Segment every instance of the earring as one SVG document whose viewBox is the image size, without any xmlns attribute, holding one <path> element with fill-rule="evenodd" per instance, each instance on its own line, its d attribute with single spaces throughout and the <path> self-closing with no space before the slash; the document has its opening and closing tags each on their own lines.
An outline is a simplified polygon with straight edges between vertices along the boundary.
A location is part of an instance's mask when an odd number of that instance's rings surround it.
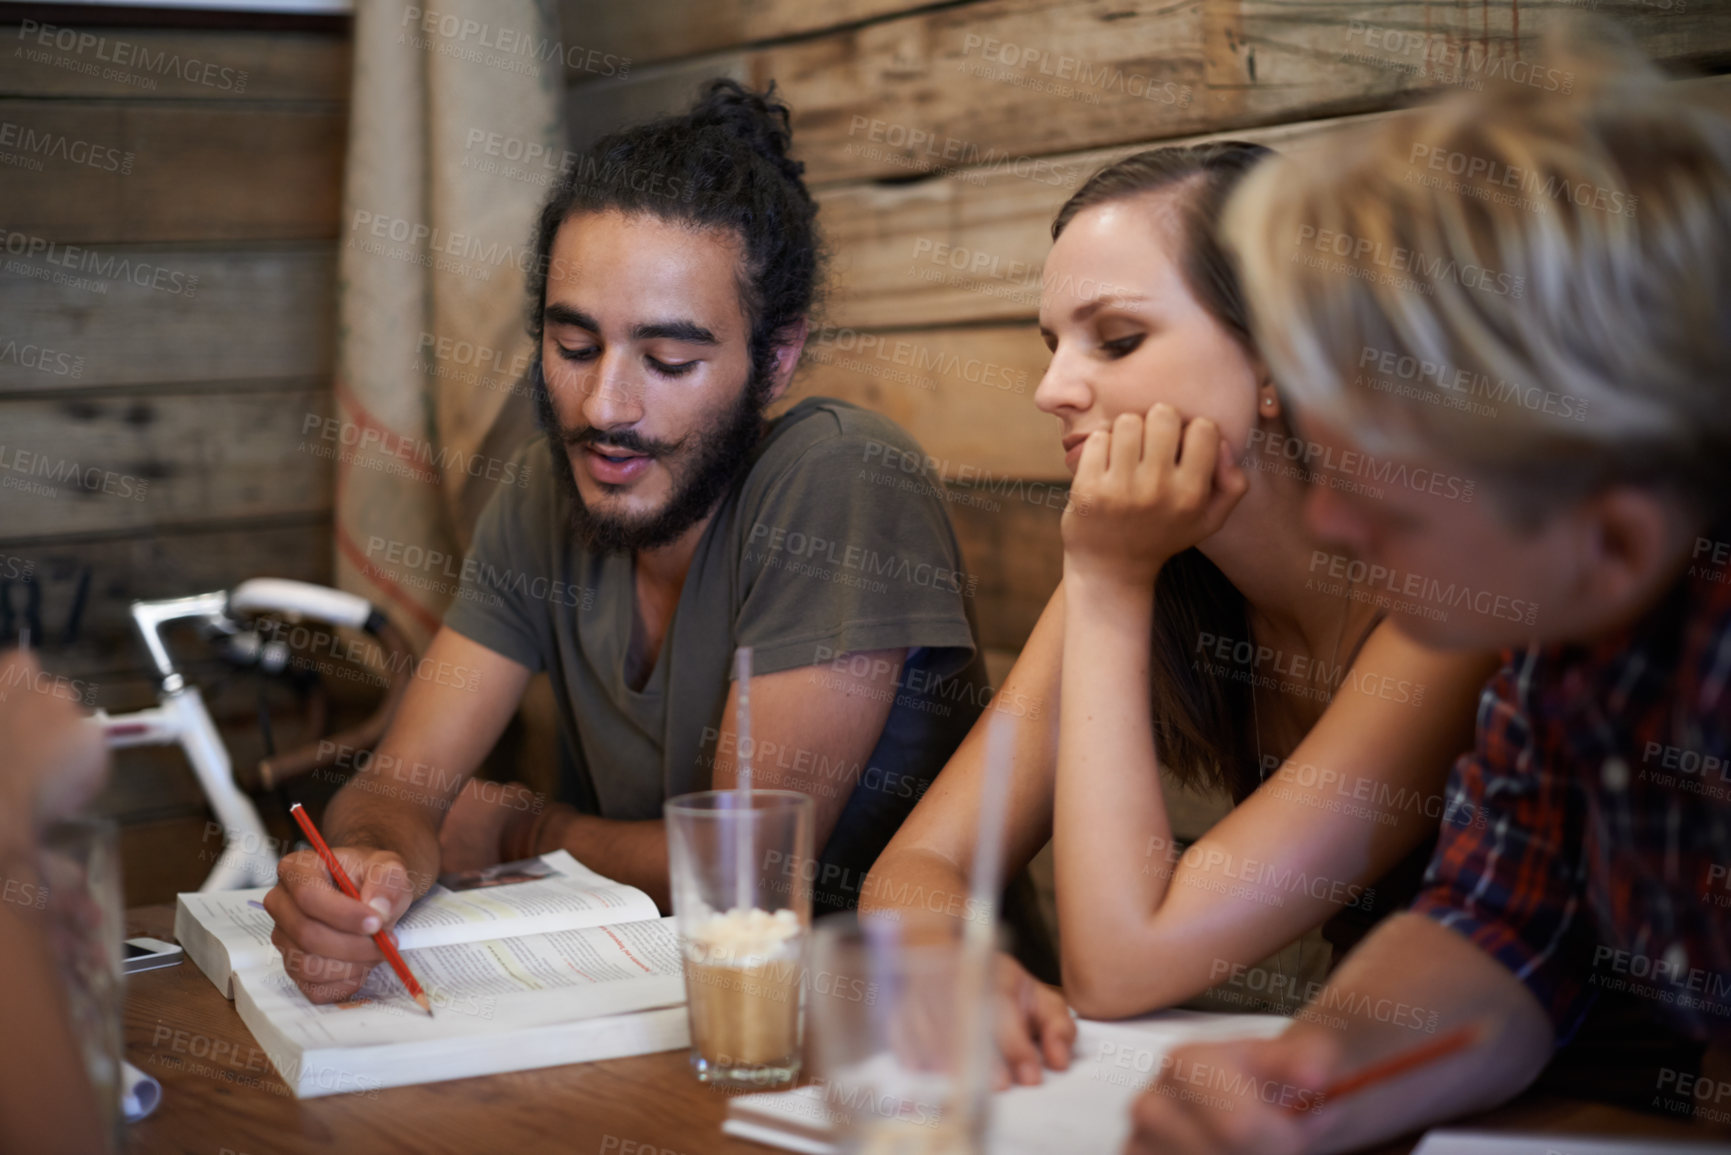
<svg viewBox="0 0 1731 1155">
<path fill-rule="evenodd" d="M 1275 398 L 1271 396 L 1265 396 L 1263 399 L 1262 404 L 1265 409 L 1274 406 L 1275 402 Z"/>
</svg>

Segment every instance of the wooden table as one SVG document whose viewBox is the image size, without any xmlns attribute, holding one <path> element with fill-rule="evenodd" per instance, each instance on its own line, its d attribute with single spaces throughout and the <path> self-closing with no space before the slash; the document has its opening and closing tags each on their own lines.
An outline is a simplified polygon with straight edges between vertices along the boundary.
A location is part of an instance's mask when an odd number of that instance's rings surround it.
<svg viewBox="0 0 1731 1155">
<path fill-rule="evenodd" d="M 163 1101 L 151 1117 L 127 1128 L 127 1151 L 208 1155 L 273 1155 L 280 1152 L 412 1152 L 430 1155 L 508 1152 L 514 1155 L 766 1155 L 771 1149 L 722 1135 L 727 1096 L 694 1080 L 684 1051 L 299 1101 L 292 1096 L 229 1003 L 188 959 L 178 966 L 129 976 L 124 1040 L 128 1060 L 163 1083 Z M 1530 1096 L 1464 1125 L 1513 1130 L 1708 1138 L 1715 1133 L 1679 1122 L 1586 1103 Z M 172 939 L 173 908 L 157 905 L 128 911 L 128 934 Z M 1376 1149 L 1391 1154 L 1410 1151 L 1416 1138 Z"/>
</svg>

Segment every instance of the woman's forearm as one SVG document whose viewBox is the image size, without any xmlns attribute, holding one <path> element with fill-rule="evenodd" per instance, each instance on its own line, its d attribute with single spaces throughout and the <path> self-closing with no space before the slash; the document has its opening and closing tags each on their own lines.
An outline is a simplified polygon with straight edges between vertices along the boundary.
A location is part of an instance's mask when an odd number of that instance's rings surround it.
<svg viewBox="0 0 1731 1155">
<path fill-rule="evenodd" d="M 1171 831 L 1160 786 L 1150 701 L 1153 589 L 1066 575 L 1067 600 L 1060 709 L 1054 847 L 1065 994 L 1083 1015 L 1116 1016 L 1148 1008 L 1126 1005 L 1122 983 L 1148 961 L 1140 954 L 1141 931 L 1164 898 L 1168 886 Z"/>
<path fill-rule="evenodd" d="M 919 847 L 900 849 L 892 846 L 878 860 L 869 874 L 861 891 L 859 909 L 862 914 L 908 911 L 951 912 L 959 915 L 965 912 L 969 891 L 967 875 L 960 866 L 934 851 Z"/>
<path fill-rule="evenodd" d="M 1234 966 L 1254 964 L 1344 908 L 1358 905 L 1378 880 L 1434 830 L 1453 753 L 1469 745 L 1479 688 L 1495 661 L 1494 655 L 1432 653 L 1381 626 L 1366 643 L 1347 681 L 1280 770 L 1179 857 L 1162 807 L 1140 810 L 1153 779 L 1112 784 L 1109 765 L 1085 775 L 1060 775 L 1060 822 L 1084 837 L 1059 839 L 1059 896 L 1068 989 L 1079 1008 L 1099 1018 L 1140 1013 L 1190 998 L 1220 981 Z M 1087 628 L 1101 635 L 1076 661 L 1079 675 L 1097 679 L 1090 695 L 1112 694 L 1111 674 L 1120 668 L 1107 619 Z M 1112 822 L 1129 823 L 1139 817 L 1145 823 L 1136 866 L 1101 864 L 1092 875 L 1085 856 L 1106 845 Z M 1065 885 L 1067 877 L 1085 884 L 1096 877 L 1123 881 L 1099 895 Z M 1422 703 L 1378 690 L 1390 684 L 1427 690 Z M 1114 729 L 1106 726 L 1097 735 L 1102 756 L 1124 758 L 1108 752 Z M 1343 799 L 1385 799 L 1386 803 L 1341 804 Z M 1065 741 L 1079 739 L 1065 715 Z M 1117 791 L 1103 800 L 1082 788 Z"/>
</svg>

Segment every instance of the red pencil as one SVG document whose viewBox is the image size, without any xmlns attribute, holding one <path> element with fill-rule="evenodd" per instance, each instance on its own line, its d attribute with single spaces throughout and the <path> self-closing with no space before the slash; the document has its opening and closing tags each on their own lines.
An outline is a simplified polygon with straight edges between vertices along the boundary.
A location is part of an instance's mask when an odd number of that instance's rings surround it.
<svg viewBox="0 0 1731 1155">
<path fill-rule="evenodd" d="M 1327 1086 L 1309 1106 L 1288 1108 L 1295 1113 L 1317 1110 L 1329 1101 L 1359 1092 L 1371 1086 L 1437 1061 L 1478 1043 L 1488 1032 L 1488 1024 L 1480 1020 L 1468 1023 L 1433 1040 L 1373 1063 Z"/>
<path fill-rule="evenodd" d="M 296 802 L 289 807 L 291 813 L 322 860 L 336 885 L 348 896 L 359 901 L 360 893 L 300 804 Z M 417 1004 L 432 1017 L 430 1001 L 383 928 L 372 936 L 374 941 Z"/>
</svg>

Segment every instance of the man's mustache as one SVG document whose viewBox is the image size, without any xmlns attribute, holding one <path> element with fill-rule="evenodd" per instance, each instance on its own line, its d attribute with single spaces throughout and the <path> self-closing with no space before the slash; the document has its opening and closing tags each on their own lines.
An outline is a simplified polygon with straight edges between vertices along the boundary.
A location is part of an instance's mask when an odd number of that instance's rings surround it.
<svg viewBox="0 0 1731 1155">
<path fill-rule="evenodd" d="M 676 452 L 684 443 L 684 439 L 672 442 L 650 440 L 629 429 L 608 430 L 596 427 L 586 427 L 579 430 L 560 430 L 560 439 L 567 448 L 592 446 L 605 452 L 609 449 L 655 457 L 663 456 Z"/>
</svg>

